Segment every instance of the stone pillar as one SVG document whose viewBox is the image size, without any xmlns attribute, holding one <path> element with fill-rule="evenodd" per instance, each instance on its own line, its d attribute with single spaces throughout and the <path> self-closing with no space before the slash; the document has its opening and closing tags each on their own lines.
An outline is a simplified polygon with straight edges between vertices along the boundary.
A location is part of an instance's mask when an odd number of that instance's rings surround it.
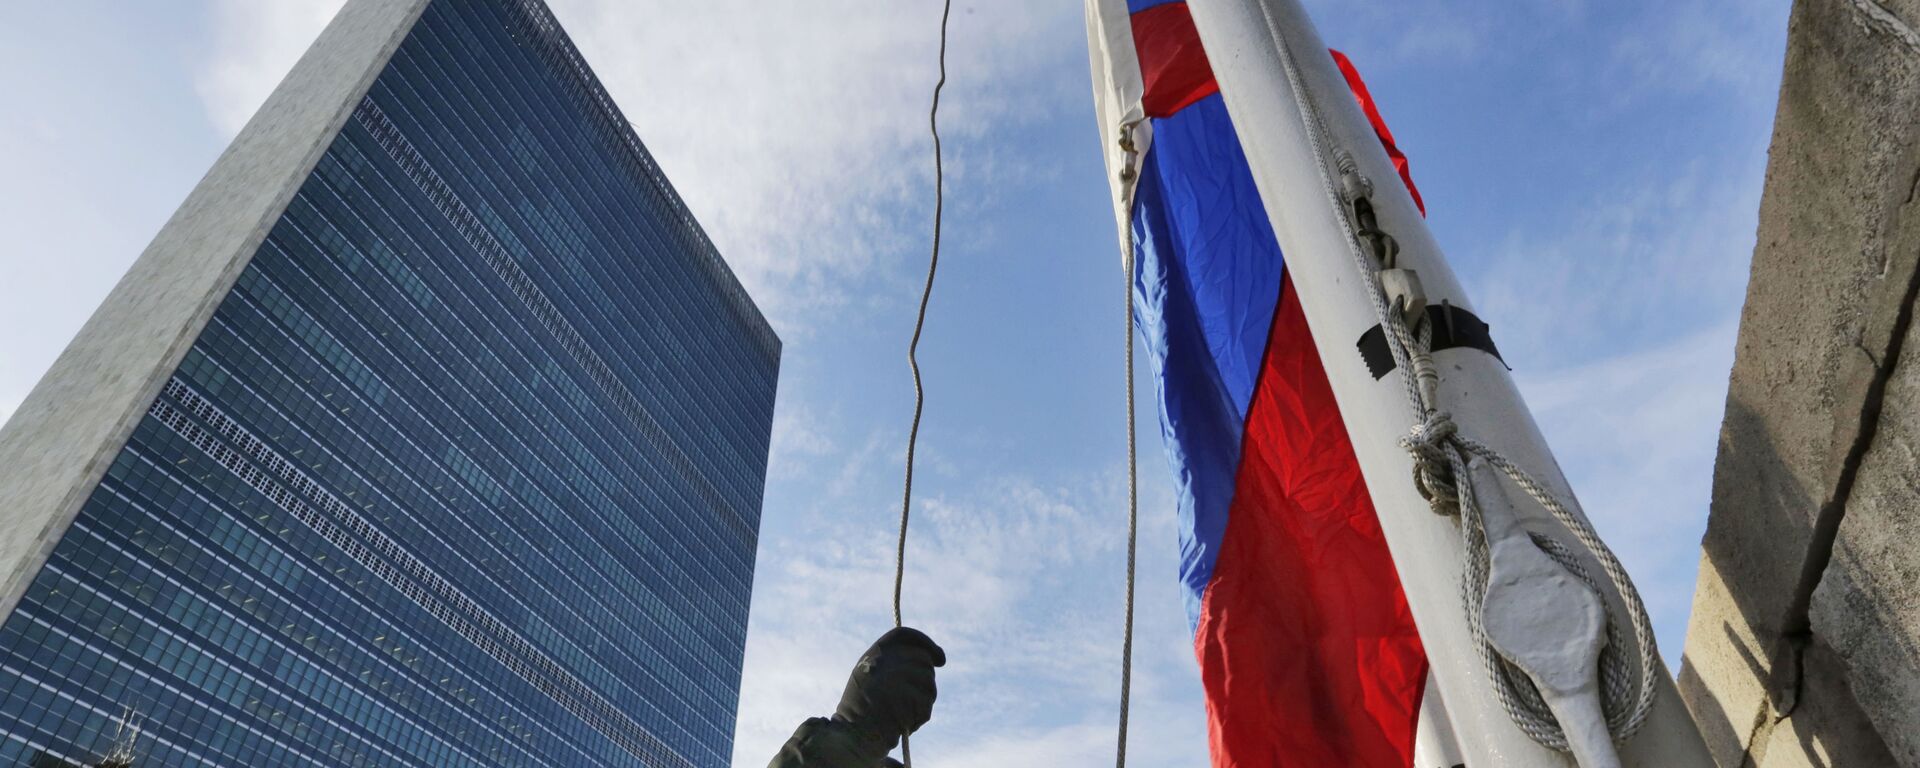
<svg viewBox="0 0 1920 768">
<path fill-rule="evenodd" d="M 1720 766 L 1920 766 L 1920 327 L 1911 321 L 1920 280 L 1920 33 L 1920 0 L 1797 0 L 1795 7 L 1753 262 L 1715 471 L 1711 513 L 1680 680 L 1682 692 Z"/>
</svg>

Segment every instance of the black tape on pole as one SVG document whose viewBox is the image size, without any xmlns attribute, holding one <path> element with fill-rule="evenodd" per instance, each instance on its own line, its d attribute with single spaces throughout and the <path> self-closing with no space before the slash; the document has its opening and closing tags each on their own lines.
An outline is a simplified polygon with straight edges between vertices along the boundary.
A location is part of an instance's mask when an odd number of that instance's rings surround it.
<svg viewBox="0 0 1920 768">
<path fill-rule="evenodd" d="M 1448 304 L 1428 305 L 1426 310 L 1427 320 L 1432 329 L 1432 350 L 1436 352 L 1447 349 L 1460 348 L 1476 349 L 1491 355 L 1505 364 L 1490 335 L 1490 326 L 1468 310 Z M 1396 368 L 1396 364 L 1381 326 L 1375 325 L 1363 334 L 1357 343 L 1358 349 L 1372 376 L 1378 381 Z"/>
</svg>

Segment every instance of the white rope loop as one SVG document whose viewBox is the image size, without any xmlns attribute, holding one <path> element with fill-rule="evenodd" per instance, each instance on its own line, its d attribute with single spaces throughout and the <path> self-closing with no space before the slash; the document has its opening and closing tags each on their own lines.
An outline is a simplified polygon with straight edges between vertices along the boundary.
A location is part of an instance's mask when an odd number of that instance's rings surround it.
<svg viewBox="0 0 1920 768">
<path fill-rule="evenodd" d="M 1616 742 L 1627 740 L 1643 726 L 1654 701 L 1657 660 L 1651 623 L 1640 595 L 1623 567 L 1586 520 L 1563 504 L 1559 497 L 1498 451 L 1461 434 L 1451 415 L 1432 404 L 1437 388 L 1421 384 L 1409 389 L 1422 418 L 1399 443 L 1412 456 L 1415 485 L 1437 514 L 1459 517 L 1466 556 L 1460 591 L 1477 651 L 1493 683 L 1497 698 L 1517 727 L 1542 746 L 1564 752 L 1570 749 L 1563 729 L 1529 677 L 1501 655 L 1488 639 L 1482 621 L 1483 600 L 1489 575 L 1489 545 L 1467 462 L 1475 456 L 1497 469 L 1552 516 L 1592 553 L 1626 606 L 1637 652 L 1636 660 L 1626 659 L 1617 619 L 1610 610 L 1607 617 L 1608 642 L 1601 655 L 1602 701 L 1609 730 Z M 1420 332 L 1409 332 L 1402 312 L 1388 313 L 1389 343 L 1401 347 L 1410 365 L 1408 379 L 1420 379 L 1425 371 L 1437 371 L 1431 359 L 1431 330 L 1423 317 Z M 1571 549 L 1553 538 L 1535 534 L 1532 541 L 1557 562 L 1598 593 L 1599 588 Z"/>
</svg>

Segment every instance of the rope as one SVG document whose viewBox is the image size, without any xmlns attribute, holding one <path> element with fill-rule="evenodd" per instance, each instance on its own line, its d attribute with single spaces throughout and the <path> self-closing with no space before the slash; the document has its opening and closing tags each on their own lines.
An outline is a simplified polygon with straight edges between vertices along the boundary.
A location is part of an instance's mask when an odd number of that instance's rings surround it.
<svg viewBox="0 0 1920 768">
<path fill-rule="evenodd" d="M 1382 270 L 1395 268 L 1397 248 L 1391 236 L 1377 228 L 1370 200 L 1371 182 L 1359 174 L 1351 156 L 1342 151 L 1336 159 L 1340 172 L 1338 191 L 1328 158 L 1325 122 L 1309 98 L 1294 53 L 1265 7 L 1263 9 L 1320 172 L 1322 193 L 1335 210 L 1351 210 L 1353 216 L 1347 232 L 1348 249 L 1362 278 L 1373 288 L 1367 292 L 1399 370 L 1409 405 L 1421 420 L 1400 443 L 1413 459 L 1414 483 L 1437 514 L 1459 516 L 1466 560 L 1461 588 L 1470 630 L 1501 705 L 1515 724 L 1535 742 L 1555 751 L 1569 752 L 1566 736 L 1529 678 L 1500 655 L 1486 637 L 1480 614 L 1490 564 L 1485 529 L 1467 465 L 1467 456 L 1476 456 L 1498 469 L 1539 504 L 1593 554 L 1626 607 L 1636 646 L 1637 659 L 1624 660 L 1616 620 L 1609 610 L 1608 645 L 1601 655 L 1602 696 L 1609 729 L 1616 743 L 1627 740 L 1643 726 L 1652 707 L 1656 690 L 1657 649 L 1644 603 L 1623 566 L 1586 521 L 1528 473 L 1495 450 L 1460 433 L 1450 414 L 1438 408 L 1438 371 L 1432 359 L 1430 326 L 1421 317 L 1417 331 L 1406 326 L 1406 307 L 1396 300 L 1391 307 L 1379 278 Z M 1535 537 L 1536 544 L 1591 587 L 1595 584 L 1570 549 L 1548 537 Z"/>
<path fill-rule="evenodd" d="M 1489 544 L 1467 461 L 1476 456 L 1499 470 L 1545 510 L 1593 554 L 1626 607 L 1638 653 L 1637 660 L 1624 659 L 1618 623 L 1609 611 L 1607 626 L 1608 642 L 1601 655 L 1602 699 L 1609 730 L 1616 741 L 1625 741 L 1643 726 L 1654 701 L 1657 652 L 1646 607 L 1624 568 L 1588 523 L 1535 478 L 1495 449 L 1461 434 L 1450 413 L 1437 407 L 1439 375 L 1431 351 L 1432 325 L 1421 317 L 1417 331 L 1407 327 L 1408 308 L 1396 298 L 1383 318 L 1395 356 L 1406 360 L 1409 402 L 1422 418 L 1399 443 L 1412 456 L 1414 484 L 1436 514 L 1460 517 L 1465 560 L 1460 589 L 1477 652 L 1492 681 L 1497 698 L 1514 723 L 1535 742 L 1560 752 L 1570 751 L 1564 731 L 1528 676 L 1503 657 L 1487 638 L 1482 621 L 1483 601 L 1489 575 Z M 1393 267 L 1392 238 L 1378 230 L 1365 194 L 1355 196 L 1355 246 L 1363 239 L 1372 244 L 1381 266 Z M 1600 590 L 1570 549 L 1549 537 L 1534 535 L 1535 544 L 1590 587 Z M 1344 177 L 1359 178 L 1349 156 L 1340 158 Z M 1378 286 L 1377 267 L 1369 262 L 1361 271 Z M 1363 191 L 1371 186 L 1362 180 L 1345 186 Z"/>
<path fill-rule="evenodd" d="M 908 354 L 908 360 L 914 384 L 915 402 L 905 457 L 904 484 L 896 552 L 892 607 L 895 628 L 903 626 L 902 599 L 907 538 L 909 527 L 917 437 L 924 409 L 924 388 L 920 369 L 917 362 L 917 348 L 923 333 L 927 311 L 937 272 L 941 242 L 944 200 L 944 171 L 938 121 L 940 97 L 947 80 L 946 58 L 948 30 L 952 1 L 945 0 L 940 26 L 939 77 L 933 92 L 929 126 L 934 146 L 935 206 L 930 258 Z M 903 734 L 901 747 L 904 766 L 911 768 L 912 762 L 909 737 Z"/>
<path fill-rule="evenodd" d="M 1126 222 L 1123 247 L 1125 330 L 1125 354 L 1128 517 L 1127 565 L 1124 633 L 1116 767 L 1125 767 L 1130 706 L 1130 689 L 1135 619 L 1136 558 L 1138 535 L 1137 456 L 1134 368 L 1135 320 L 1133 309 L 1133 286 L 1136 269 L 1136 255 L 1132 235 L 1132 185 L 1137 180 L 1132 161 L 1138 154 L 1131 136 L 1133 122 L 1121 126 L 1120 146 L 1129 158 L 1120 175 L 1126 192 L 1123 196 Z"/>
<path fill-rule="evenodd" d="M 1537 743 L 1558 751 L 1569 751 L 1563 730 L 1529 678 L 1502 656 L 1487 640 L 1482 622 L 1482 604 L 1489 572 L 1489 546 L 1467 465 L 1468 456 L 1478 457 L 1497 469 L 1551 515 L 1597 558 L 1608 580 L 1624 601 L 1638 653 L 1636 660 L 1625 659 L 1618 623 L 1613 615 L 1608 615 L 1608 643 L 1600 657 L 1603 703 L 1609 729 L 1616 741 L 1624 741 L 1642 728 L 1654 702 L 1656 662 L 1654 639 L 1644 603 L 1620 562 L 1588 523 L 1522 468 L 1492 448 L 1460 434 L 1449 413 L 1428 407 L 1427 416 L 1400 443 L 1414 458 L 1416 482 L 1436 513 L 1460 518 L 1466 559 L 1461 595 L 1480 658 L 1494 683 L 1496 697 L 1517 726 Z M 1534 543 L 1589 587 L 1599 588 L 1570 549 L 1551 537 L 1533 535 Z M 1432 357 L 1423 343 L 1409 350 L 1415 359 Z M 1410 338 L 1398 317 L 1396 335 Z"/>
</svg>

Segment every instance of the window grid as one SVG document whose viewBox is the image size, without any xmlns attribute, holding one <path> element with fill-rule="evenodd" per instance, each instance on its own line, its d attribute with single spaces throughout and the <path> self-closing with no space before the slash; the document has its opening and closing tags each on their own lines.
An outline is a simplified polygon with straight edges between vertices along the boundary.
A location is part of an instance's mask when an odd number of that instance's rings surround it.
<svg viewBox="0 0 1920 768">
<path fill-rule="evenodd" d="M 743 536 L 753 531 L 746 518 L 735 505 L 725 502 L 711 484 L 638 401 L 586 341 L 559 312 L 464 203 L 412 147 L 369 96 L 353 114 L 438 208 L 453 222 L 458 231 L 517 296 L 528 305 L 541 325 L 556 337 L 564 350 L 586 369 L 591 380 L 605 392 L 650 442 L 663 447 L 672 467 L 700 489 L 703 500 L 714 509 L 728 511 L 727 519 Z"/>
<path fill-rule="evenodd" d="M 164 387 L 164 394 L 183 404 L 185 413 L 156 398 L 149 413 L 369 570 L 554 700 L 649 764 L 691 767 L 692 763 L 667 747 L 619 709 L 398 545 L 373 525 L 176 378 Z M 188 414 L 214 427 L 212 433 L 201 428 Z M 214 433 L 238 446 L 237 450 L 215 439 Z M 302 500 L 301 495 L 314 500 L 319 510 Z"/>
</svg>

